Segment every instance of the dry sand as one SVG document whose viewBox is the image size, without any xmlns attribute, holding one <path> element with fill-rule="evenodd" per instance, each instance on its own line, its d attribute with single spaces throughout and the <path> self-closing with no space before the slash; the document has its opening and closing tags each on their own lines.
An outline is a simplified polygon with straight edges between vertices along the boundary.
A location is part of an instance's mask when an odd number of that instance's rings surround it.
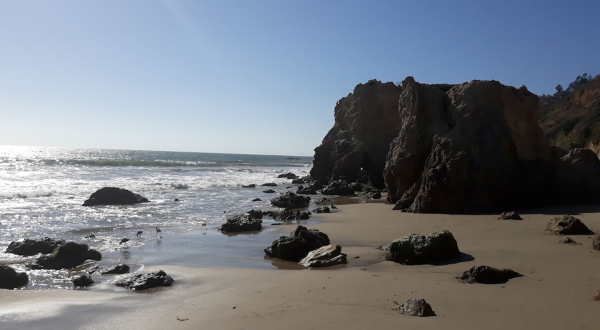
<svg viewBox="0 0 600 330">
<path fill-rule="evenodd" d="M 196 268 L 170 266 L 154 267 L 164 269 L 176 279 L 175 286 L 150 293 L 116 291 L 107 288 L 106 292 L 70 290 L 28 291 L 0 291 L 0 329 L 287 329 L 379 329 L 388 328 L 421 329 L 600 329 L 600 303 L 591 299 L 600 289 L 600 252 L 591 250 L 591 236 L 572 236 L 580 245 L 567 245 L 558 243 L 561 237 L 544 235 L 546 221 L 557 215 L 574 214 L 593 230 L 600 233 L 600 206 L 539 209 L 522 213 L 523 221 L 496 221 L 497 215 L 444 215 L 410 214 L 392 211 L 390 205 L 374 204 L 340 205 L 337 213 L 320 215 L 320 223 L 313 226 L 328 234 L 333 243 L 341 244 L 350 261 L 347 267 L 323 270 Z M 406 266 L 384 261 L 384 254 L 378 247 L 406 234 L 438 231 L 446 228 L 454 234 L 464 255 L 463 262 L 439 265 Z M 455 280 L 455 275 L 475 265 L 485 265 L 512 269 L 526 276 L 499 285 L 465 284 Z M 422 318 L 401 315 L 393 309 L 395 300 L 401 303 L 410 298 L 425 298 L 431 305 L 438 316 Z M 290 232 L 293 226 L 282 226 L 283 231 Z M 286 262 L 276 263 L 285 268 Z"/>
</svg>

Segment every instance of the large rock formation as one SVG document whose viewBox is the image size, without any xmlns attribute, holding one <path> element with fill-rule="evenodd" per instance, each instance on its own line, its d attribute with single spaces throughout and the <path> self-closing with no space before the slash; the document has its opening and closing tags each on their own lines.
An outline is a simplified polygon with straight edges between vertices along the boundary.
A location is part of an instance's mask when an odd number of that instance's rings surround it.
<svg viewBox="0 0 600 330">
<path fill-rule="evenodd" d="M 349 182 L 361 180 L 361 168 L 367 171 L 373 184 L 378 185 L 378 173 L 382 174 L 388 192 L 387 201 L 396 204 L 395 208 L 411 212 L 442 213 L 480 213 L 495 212 L 510 208 L 534 207 L 549 204 L 596 203 L 600 201 L 600 161 L 592 151 L 585 149 L 564 150 L 551 146 L 538 124 L 539 99 L 524 87 L 516 88 L 503 85 L 496 81 L 474 81 L 452 86 L 425 85 L 416 82 L 412 77 L 407 77 L 400 88 L 374 81 L 358 86 L 353 93 L 340 101 L 336 107 L 336 124 L 316 150 L 312 176 L 323 183 L 343 177 Z M 394 94 L 398 96 L 397 103 L 390 101 Z M 388 150 L 384 159 L 381 150 Z M 394 140 L 389 138 L 395 129 Z"/>
<path fill-rule="evenodd" d="M 364 84 L 357 85 L 352 93 L 338 101 L 335 107 L 335 123 L 333 127 L 324 138 L 322 144 L 315 149 L 314 165 L 311 171 L 311 176 L 315 179 L 322 182 L 343 178 L 349 181 L 356 181 L 363 170 L 374 185 L 380 187 L 384 184 L 382 175 L 385 164 L 385 157 L 388 151 L 389 143 L 396 137 L 401 125 L 401 121 L 397 111 L 400 88 L 392 83 L 382 83 L 376 80 L 372 80 Z"/>
</svg>

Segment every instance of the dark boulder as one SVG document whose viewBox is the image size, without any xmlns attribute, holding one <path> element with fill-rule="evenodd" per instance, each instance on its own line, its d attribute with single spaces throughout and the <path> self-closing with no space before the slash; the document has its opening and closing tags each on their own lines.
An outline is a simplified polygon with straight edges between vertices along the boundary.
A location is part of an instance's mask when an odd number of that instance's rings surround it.
<svg viewBox="0 0 600 330">
<path fill-rule="evenodd" d="M 331 182 L 321 190 L 321 194 L 326 195 L 354 196 L 354 191 L 350 185 L 347 182 L 340 180 L 336 181 Z"/>
<path fill-rule="evenodd" d="M 288 208 L 300 208 L 308 206 L 310 201 L 310 197 L 304 196 L 299 196 L 289 191 L 279 197 L 272 199 L 271 200 L 272 205 L 277 207 Z"/>
<path fill-rule="evenodd" d="M 318 193 L 318 190 L 322 188 L 322 185 L 318 184 L 313 184 L 307 187 L 299 186 L 297 190 L 297 194 L 313 195 Z"/>
<path fill-rule="evenodd" d="M 578 219 L 570 215 L 566 215 L 561 217 L 556 217 L 552 219 L 547 223 L 545 233 L 551 235 L 591 235 L 594 233 L 584 224 Z"/>
<path fill-rule="evenodd" d="M 29 280 L 28 276 L 25 272 L 20 273 L 16 271 L 11 267 L 6 265 L 0 265 L 0 289 L 14 289 L 26 286 Z"/>
<path fill-rule="evenodd" d="M 297 211 L 296 214 L 296 220 L 308 220 L 310 217 L 310 213 L 308 212 L 303 212 Z"/>
<path fill-rule="evenodd" d="M 301 265 L 307 267 L 327 267 L 340 264 L 347 264 L 347 254 L 341 253 L 342 247 L 337 245 L 330 244 L 319 248 L 308 253 L 309 254 L 298 263 Z"/>
<path fill-rule="evenodd" d="M 298 176 L 296 174 L 290 173 L 284 173 L 286 174 L 281 174 L 276 178 L 296 179 L 298 179 Z"/>
<path fill-rule="evenodd" d="M 10 243 L 5 252 L 7 253 L 11 253 L 23 256 L 32 256 L 40 253 L 45 254 L 51 253 L 56 247 L 65 242 L 64 240 L 57 240 L 46 237 L 42 239 L 37 240 L 33 239 L 26 239 L 18 241 L 14 241 Z"/>
<path fill-rule="evenodd" d="M 262 230 L 262 220 L 254 218 L 248 215 L 235 215 L 235 216 L 228 218 L 226 222 L 220 227 L 220 231 L 229 233 L 238 232 L 253 231 L 257 231 Z"/>
<path fill-rule="evenodd" d="M 320 207 L 316 209 L 313 211 L 316 213 L 331 213 L 330 208 L 328 207 Z"/>
<path fill-rule="evenodd" d="M 296 213 L 290 208 L 286 208 L 280 211 L 273 212 L 272 217 L 275 220 L 285 221 L 296 220 Z"/>
<path fill-rule="evenodd" d="M 401 314 L 405 315 L 423 317 L 432 316 L 436 316 L 430 305 L 423 299 L 409 299 L 403 304 L 397 307 L 397 309 Z"/>
<path fill-rule="evenodd" d="M 75 276 L 72 280 L 73 285 L 76 287 L 86 287 L 92 285 L 94 282 L 92 278 L 90 276 L 86 275 L 77 275 L 79 276 Z"/>
<path fill-rule="evenodd" d="M 263 193 L 275 193 L 275 191 L 271 189 L 266 189 L 268 190 L 264 190 Z"/>
<path fill-rule="evenodd" d="M 134 290 L 144 290 L 156 287 L 165 286 L 171 286 L 174 282 L 173 278 L 165 273 L 163 270 L 159 270 L 159 271 L 135 275 L 128 278 L 117 281 L 115 285 L 128 288 Z"/>
<path fill-rule="evenodd" d="M 262 219 L 263 217 L 263 212 L 259 210 L 255 210 L 253 209 L 245 213 L 251 218 L 256 219 Z"/>
<path fill-rule="evenodd" d="M 275 183 L 265 183 L 260 186 L 266 186 L 273 187 L 278 185 Z"/>
<path fill-rule="evenodd" d="M 309 252 L 326 245 L 330 244 L 329 238 L 326 234 L 314 229 L 308 229 L 302 226 L 298 226 L 289 236 L 283 236 L 273 242 L 271 246 L 267 247 L 264 251 L 270 257 L 290 261 L 297 262 L 307 256 Z"/>
<path fill-rule="evenodd" d="M 32 269 L 55 269 L 53 270 L 73 268 L 82 264 L 89 259 L 99 261 L 102 257 L 101 253 L 93 249 L 89 249 L 88 245 L 74 242 L 67 242 L 57 247 L 53 253 L 39 257 L 33 264 L 29 265 Z"/>
<path fill-rule="evenodd" d="M 146 203 L 150 201 L 146 198 L 140 195 L 125 189 L 113 187 L 104 187 L 93 193 L 83 204 L 83 206 L 110 205 L 129 205 L 139 203 Z"/>
<path fill-rule="evenodd" d="M 99 270 L 100 274 L 105 275 L 109 275 L 122 274 L 129 273 L 130 269 L 129 265 L 123 264 L 118 264 L 105 269 Z"/>
<path fill-rule="evenodd" d="M 259 198 L 254 198 L 256 199 L 252 199 L 252 202 L 256 202 L 263 201 Z"/>
<path fill-rule="evenodd" d="M 251 184 L 247 185 L 242 185 L 242 188 L 254 188 L 257 186 L 254 184 Z"/>
<path fill-rule="evenodd" d="M 509 281 L 510 279 L 524 276 L 514 271 L 509 269 L 498 269 L 487 266 L 475 266 L 457 276 L 457 279 L 466 283 L 498 284 L 505 283 Z"/>
<path fill-rule="evenodd" d="M 389 245 L 389 250 L 388 259 L 395 262 L 409 265 L 430 263 L 460 258 L 461 254 L 458 248 L 458 244 L 452 234 L 448 230 L 442 231 L 425 235 L 415 234 L 411 234 L 396 240 Z"/>
<path fill-rule="evenodd" d="M 292 182 L 292 184 L 303 184 L 305 183 L 304 180 L 300 179 L 293 179 Z"/>
<path fill-rule="evenodd" d="M 368 191 L 370 192 L 365 192 L 361 195 L 366 199 L 377 199 L 375 200 L 381 199 L 382 195 L 381 192 L 374 192 Z"/>
<path fill-rule="evenodd" d="M 518 213 L 517 213 L 513 211 L 509 212 L 503 212 L 498 219 L 499 220 L 523 220 Z"/>
</svg>

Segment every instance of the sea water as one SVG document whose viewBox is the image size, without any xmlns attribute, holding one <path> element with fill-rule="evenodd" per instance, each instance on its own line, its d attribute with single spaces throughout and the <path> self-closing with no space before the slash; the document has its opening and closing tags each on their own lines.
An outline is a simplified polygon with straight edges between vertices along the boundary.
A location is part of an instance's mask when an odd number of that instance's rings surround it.
<svg viewBox="0 0 600 330">
<path fill-rule="evenodd" d="M 216 266 L 237 264 L 252 267 L 263 267 L 272 264 L 263 260 L 264 253 L 258 246 L 277 237 L 276 227 L 267 226 L 273 221 L 265 219 L 266 230 L 256 233 L 228 236 L 215 230 L 228 216 L 254 209 L 271 210 L 270 199 L 292 188 L 291 180 L 278 178 L 279 174 L 291 172 L 299 176 L 308 175 L 312 162 L 312 157 L 224 154 L 209 153 L 31 147 L 0 146 L 0 264 L 10 264 L 21 271 L 26 269 L 24 263 L 31 260 L 3 252 L 10 242 L 18 239 L 49 237 L 85 243 L 102 252 L 104 256 L 103 263 L 108 265 L 120 262 L 132 262 L 139 266 L 167 263 Z M 107 186 L 125 188 L 148 198 L 151 202 L 129 206 L 107 206 L 83 207 L 83 203 L 94 191 Z M 27 288 L 38 288 L 68 286 L 70 272 L 28 271 L 33 280 Z M 260 187 L 267 182 L 277 183 L 277 187 Z M 125 245 L 119 244 L 122 238 L 131 239 Z M 257 184 L 256 189 L 241 187 L 250 184 Z M 277 193 L 269 194 L 262 192 L 271 188 Z M 144 231 L 140 238 L 136 236 L 137 231 Z M 261 202 L 252 202 L 253 198 L 261 198 Z M 201 222 L 206 222 L 206 228 L 201 228 Z M 93 239 L 85 238 L 91 234 L 95 235 Z M 163 232 L 157 234 L 156 226 Z"/>
</svg>

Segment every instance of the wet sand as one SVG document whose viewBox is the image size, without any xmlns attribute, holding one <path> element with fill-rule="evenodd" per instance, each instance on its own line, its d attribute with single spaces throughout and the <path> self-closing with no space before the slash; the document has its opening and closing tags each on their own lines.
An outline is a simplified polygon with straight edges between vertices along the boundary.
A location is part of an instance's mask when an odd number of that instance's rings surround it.
<svg viewBox="0 0 600 330">
<path fill-rule="evenodd" d="M 600 288 L 600 252 L 591 249 L 591 236 L 570 236 L 583 245 L 567 245 L 558 243 L 561 237 L 544 235 L 546 221 L 557 215 L 571 214 L 577 216 L 593 231 L 600 232 L 600 206 L 548 208 L 521 212 L 524 221 L 496 221 L 497 215 L 437 215 L 400 213 L 384 203 L 339 205 L 337 213 L 318 215 L 319 222 L 308 227 L 320 229 L 328 234 L 332 242 L 342 245 L 350 264 L 334 269 L 305 270 L 174 266 L 169 264 L 148 266 L 145 270 L 163 269 L 177 280 L 174 286 L 152 292 L 130 292 L 120 289 L 108 291 L 88 290 L 0 291 L 0 324 L 7 329 L 262 329 L 354 329 L 394 327 L 413 329 L 596 329 L 600 321 L 600 303 L 592 299 Z M 433 232 L 447 228 L 453 233 L 463 254 L 463 259 L 453 263 L 433 265 L 407 266 L 384 261 L 384 252 L 377 247 L 405 234 Z M 476 265 L 510 268 L 526 276 L 499 285 L 465 284 L 454 279 L 455 275 Z M 425 298 L 431 305 L 438 316 L 423 318 L 400 315 L 394 308 L 393 301 L 403 302 L 410 298 Z M 281 232 L 290 232 L 294 226 L 277 226 Z"/>
</svg>

